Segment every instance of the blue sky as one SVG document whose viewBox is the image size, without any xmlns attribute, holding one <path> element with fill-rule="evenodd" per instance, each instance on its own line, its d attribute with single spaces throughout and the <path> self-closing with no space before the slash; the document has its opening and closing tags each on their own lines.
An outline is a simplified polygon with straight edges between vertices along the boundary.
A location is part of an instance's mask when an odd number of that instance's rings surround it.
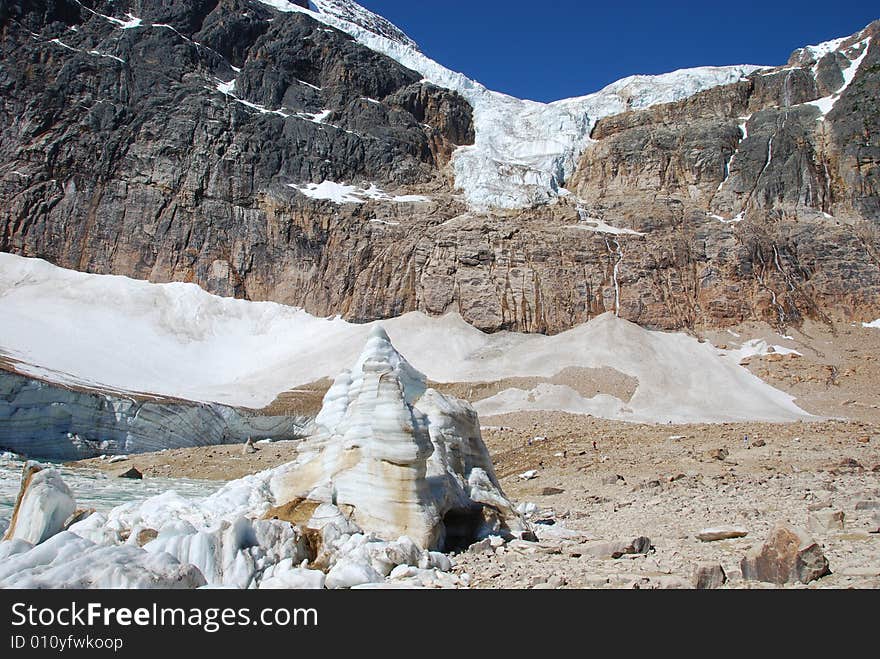
<svg viewBox="0 0 880 659">
<path fill-rule="evenodd" d="M 843 3 L 813 0 L 681 2 L 558 0 L 357 0 L 360 4 L 392 21 L 419 43 L 426 54 L 450 68 L 465 73 L 491 88 L 523 98 L 547 101 L 590 93 L 624 76 L 640 73 L 660 73 L 691 66 L 737 64 L 782 65 L 795 48 L 854 33 L 880 16 L 880 3 L 854 0 Z"/>
</svg>

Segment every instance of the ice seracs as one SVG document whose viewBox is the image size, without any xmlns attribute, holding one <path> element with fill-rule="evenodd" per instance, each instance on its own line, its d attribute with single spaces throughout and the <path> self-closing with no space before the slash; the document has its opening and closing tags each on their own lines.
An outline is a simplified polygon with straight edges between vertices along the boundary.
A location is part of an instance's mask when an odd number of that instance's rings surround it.
<svg viewBox="0 0 880 659">
<path fill-rule="evenodd" d="M 66 521 L 75 511 L 75 502 L 69 489 L 55 469 L 44 469 L 36 463 L 28 462 L 23 468 L 20 490 L 9 526 L 2 540 L 19 540 L 35 545 L 48 539 L 61 531 Z"/>
<path fill-rule="evenodd" d="M 680 100 L 708 88 L 735 82 L 762 67 L 747 65 L 724 67 L 699 67 L 656 76 L 633 76 L 617 82 L 594 94 L 547 104 L 519 99 L 489 90 L 479 83 L 444 67 L 421 53 L 414 42 L 387 21 L 349 0 L 324 0 L 313 2 L 316 12 L 285 0 L 260 0 L 280 11 L 305 13 L 330 26 L 346 32 L 368 48 L 385 55 L 422 74 L 426 81 L 460 93 L 474 108 L 475 145 L 457 148 L 453 160 L 456 186 L 461 190 L 470 206 L 478 210 L 493 208 L 520 208 L 550 201 L 563 194 L 565 181 L 572 174 L 581 154 L 590 142 L 590 134 L 597 121 L 605 116 Z"/>
<path fill-rule="evenodd" d="M 353 523 L 386 539 L 405 536 L 430 549 L 465 545 L 494 531 L 521 534 L 528 529 L 500 490 L 487 451 L 481 439 L 477 416 L 468 403 L 450 398 L 426 387 L 425 379 L 393 347 L 383 328 L 375 327 L 353 370 L 338 377 L 326 395 L 323 409 L 315 421 L 320 433 L 302 443 L 298 460 L 278 473 L 272 480 L 273 495 L 278 502 L 295 504 L 286 514 L 296 515 L 296 507 L 331 504 L 349 512 Z"/>
</svg>

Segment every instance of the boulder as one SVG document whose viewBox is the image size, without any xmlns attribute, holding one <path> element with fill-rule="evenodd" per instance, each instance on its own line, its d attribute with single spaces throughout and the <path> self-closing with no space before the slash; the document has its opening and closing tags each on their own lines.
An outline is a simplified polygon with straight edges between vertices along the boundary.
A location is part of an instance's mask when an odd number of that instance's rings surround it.
<svg viewBox="0 0 880 659">
<path fill-rule="evenodd" d="M 724 448 L 720 448 L 708 452 L 707 456 L 711 459 L 722 461 L 726 460 L 729 455 L 728 450 Z"/>
<path fill-rule="evenodd" d="M 729 526 L 706 528 L 697 533 L 695 537 L 702 542 L 711 542 L 729 539 L 741 538 L 748 535 L 748 531 L 740 527 Z"/>
<path fill-rule="evenodd" d="M 817 534 L 826 533 L 829 531 L 840 530 L 844 529 L 845 514 L 840 510 L 823 509 L 810 512 L 808 519 L 808 529 L 810 533 Z"/>
<path fill-rule="evenodd" d="M 27 462 L 23 468 L 20 488 L 9 525 L 3 537 L 4 540 L 23 540 L 34 545 L 38 545 L 63 530 L 66 521 L 72 516 L 76 509 L 75 501 L 69 489 L 62 479 L 60 473 L 54 469 L 46 469 L 33 462 Z"/>
<path fill-rule="evenodd" d="M 744 579 L 772 583 L 779 585 L 798 582 L 805 584 L 830 574 L 828 561 L 819 545 L 803 530 L 782 523 L 776 525 L 763 545 L 741 560 L 741 568 Z"/>
<path fill-rule="evenodd" d="M 583 547 L 583 553 L 598 558 L 611 558 L 618 559 L 625 555 L 643 555 L 648 553 L 653 547 L 649 538 L 641 536 L 630 541 L 619 541 L 586 543 Z"/>
<path fill-rule="evenodd" d="M 121 478 L 135 480 L 143 480 L 143 475 L 136 467 L 131 467 L 131 468 L 119 474 L 118 477 Z"/>
<path fill-rule="evenodd" d="M 720 587 L 727 582 L 727 576 L 722 566 L 716 563 L 700 563 L 695 567 L 693 578 L 693 587 L 697 589 L 715 589 Z"/>
<path fill-rule="evenodd" d="M 553 496 L 565 493 L 564 489 L 553 487 L 546 487 L 542 489 L 541 496 Z"/>
</svg>

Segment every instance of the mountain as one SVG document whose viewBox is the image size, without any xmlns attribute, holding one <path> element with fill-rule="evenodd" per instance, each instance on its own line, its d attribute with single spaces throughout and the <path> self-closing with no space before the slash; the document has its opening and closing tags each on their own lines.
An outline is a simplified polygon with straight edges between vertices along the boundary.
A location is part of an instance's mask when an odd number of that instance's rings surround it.
<svg viewBox="0 0 880 659">
<path fill-rule="evenodd" d="M 807 318 L 872 320 L 880 314 L 880 134 L 878 21 L 849 37 L 799 49 L 784 66 L 705 67 L 656 76 L 635 76 L 583 97 L 544 105 L 499 94 L 429 59 L 402 30 L 348 0 L 215 0 L 147 2 L 140 0 L 39 0 L 1 5 L 0 250 L 89 273 L 126 275 L 155 282 L 192 282 L 218 295 L 299 306 L 311 313 L 364 322 L 419 311 L 434 316 L 454 311 L 479 330 L 559 333 L 608 312 L 653 329 L 720 327 L 755 318 L 782 328 Z"/>
</svg>

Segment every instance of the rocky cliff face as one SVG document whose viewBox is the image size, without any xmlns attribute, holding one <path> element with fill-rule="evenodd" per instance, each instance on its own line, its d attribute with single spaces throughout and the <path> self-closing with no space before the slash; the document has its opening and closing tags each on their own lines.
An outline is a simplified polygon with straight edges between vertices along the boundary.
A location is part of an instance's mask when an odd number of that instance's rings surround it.
<svg viewBox="0 0 880 659">
<path fill-rule="evenodd" d="M 795 52 L 789 63 L 674 102 L 600 119 L 566 187 L 572 194 L 551 205 L 510 211 L 470 211 L 456 190 L 450 161 L 457 146 L 474 143 L 473 110 L 459 94 L 423 82 L 423 77 L 304 13 L 282 13 L 260 2 L 243 0 L 177 2 L 43 0 L 7 3 L 0 13 L 2 37 L 0 160 L 0 250 L 47 259 L 64 267 L 162 281 L 192 281 L 217 294 L 301 305 L 311 312 L 365 321 L 416 310 L 437 314 L 454 310 L 480 329 L 558 332 L 609 310 L 647 326 L 666 328 L 718 326 L 756 317 L 784 327 L 807 317 L 875 318 L 880 312 L 880 47 L 877 22 L 848 40 Z M 394 27 L 359 15 L 353 2 L 324 2 L 326 12 L 374 25 L 370 29 L 402 47 L 412 43 Z M 307 186 L 329 181 L 349 186 L 317 191 Z"/>
</svg>

